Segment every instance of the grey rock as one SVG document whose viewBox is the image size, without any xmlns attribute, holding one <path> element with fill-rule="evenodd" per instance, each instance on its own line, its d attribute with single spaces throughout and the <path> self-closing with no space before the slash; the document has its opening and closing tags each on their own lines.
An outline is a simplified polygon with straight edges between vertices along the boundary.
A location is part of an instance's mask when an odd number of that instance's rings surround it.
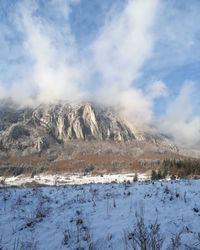
<svg viewBox="0 0 200 250">
<path fill-rule="evenodd" d="M 134 141 L 151 141 L 155 144 L 164 141 L 168 144 L 168 140 L 163 136 L 154 135 L 148 131 L 142 130 L 129 121 L 127 121 L 120 116 L 117 111 L 110 108 L 104 108 L 88 103 L 78 104 L 80 105 L 65 103 L 57 103 L 59 104 L 41 105 L 35 108 L 21 108 L 14 105 L 0 105 L 0 151 L 15 151 L 31 153 L 40 152 L 44 151 L 54 146 L 65 144 L 71 140 L 92 141 L 98 140 L 103 141 L 123 142 Z"/>
</svg>

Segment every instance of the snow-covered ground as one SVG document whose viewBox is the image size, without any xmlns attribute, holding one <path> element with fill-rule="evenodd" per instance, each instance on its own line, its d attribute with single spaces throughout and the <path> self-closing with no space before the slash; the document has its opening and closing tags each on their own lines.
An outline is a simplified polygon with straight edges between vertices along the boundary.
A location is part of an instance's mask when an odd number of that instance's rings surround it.
<svg viewBox="0 0 200 250">
<path fill-rule="evenodd" d="M 0 177 L 0 183 L 3 183 L 10 186 L 12 185 L 17 186 L 21 186 L 33 183 L 37 183 L 41 185 L 50 185 L 50 186 L 54 185 L 58 186 L 63 185 L 68 185 L 77 184 L 77 185 L 93 183 L 109 183 L 114 182 L 121 183 L 127 181 L 133 181 L 135 175 L 134 173 L 114 174 L 93 175 L 87 174 L 89 175 L 80 174 L 82 173 L 72 174 L 64 174 L 60 175 L 56 174 L 56 175 L 47 174 L 43 173 L 45 174 L 35 175 L 34 177 L 23 175 L 8 177 Z M 138 180 L 142 181 L 150 179 L 150 174 L 144 173 L 139 173 L 137 174 Z"/>
<path fill-rule="evenodd" d="M 70 249 L 100 249 L 104 250 L 109 249 L 120 250 L 126 249 L 182 249 L 200 249 L 200 181 L 170 181 L 123 183 L 71 185 L 52 187 L 28 188 L 12 188 L 4 187 L 0 189 L 0 249 L 18 250 L 41 249 L 45 250 Z M 149 245 L 148 248 L 134 248 L 138 241 L 138 245 L 146 242 L 158 244 L 154 248 Z M 164 239 L 163 246 L 161 243 Z"/>
</svg>

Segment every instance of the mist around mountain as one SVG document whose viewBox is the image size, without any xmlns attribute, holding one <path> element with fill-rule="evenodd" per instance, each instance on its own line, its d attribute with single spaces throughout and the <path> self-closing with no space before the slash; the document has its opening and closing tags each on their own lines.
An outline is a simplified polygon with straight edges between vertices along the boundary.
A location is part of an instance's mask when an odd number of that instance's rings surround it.
<svg viewBox="0 0 200 250">
<path fill-rule="evenodd" d="M 7 103 L 5 101 L 1 103 L 0 112 L 0 135 L 1 149 L 13 151 L 13 150 L 30 153 L 39 152 L 46 150 L 55 144 L 64 144 L 70 141 L 70 140 L 97 141 L 125 142 L 138 141 L 161 143 L 169 140 L 169 149 L 170 147 L 170 141 L 167 136 L 162 135 L 155 128 L 139 123 L 135 123 L 129 120 L 121 113 L 117 109 L 104 107 L 90 103 L 74 104 L 70 104 L 66 102 L 62 102 L 55 104 L 44 104 L 34 108 L 23 108 L 17 107 L 13 102 Z"/>
</svg>

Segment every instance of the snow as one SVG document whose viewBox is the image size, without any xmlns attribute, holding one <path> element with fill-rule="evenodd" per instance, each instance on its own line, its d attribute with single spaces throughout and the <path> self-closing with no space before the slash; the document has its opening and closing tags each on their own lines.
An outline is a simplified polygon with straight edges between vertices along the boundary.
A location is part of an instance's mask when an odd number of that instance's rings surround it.
<svg viewBox="0 0 200 250">
<path fill-rule="evenodd" d="M 9 185 L 22 186 L 29 183 L 35 182 L 42 185 L 48 185 L 50 186 L 55 185 L 57 186 L 62 185 L 77 184 L 77 185 L 93 183 L 110 183 L 114 182 L 121 183 L 127 181 L 133 181 L 135 174 L 133 173 L 115 174 L 91 175 L 89 174 L 85 175 L 81 173 L 73 174 L 64 174 L 60 175 L 56 174 L 52 175 L 43 173 L 45 174 L 35 175 L 32 179 L 31 176 L 22 175 L 9 177 L 0 177 L 0 184 L 3 180 L 4 184 Z M 138 173 L 137 176 L 138 176 L 138 180 L 142 181 L 150 179 L 150 175 L 149 175 L 145 173 Z"/>
<path fill-rule="evenodd" d="M 127 238 L 133 230 L 137 219 L 143 217 L 146 226 L 148 226 L 156 222 L 160 225 L 160 236 L 165 239 L 161 249 L 188 249 L 186 245 L 192 246 L 192 249 L 200 249 L 199 241 L 200 233 L 200 180 L 183 180 L 181 181 L 164 181 L 152 182 L 148 181 L 142 182 L 114 183 L 74 185 L 39 187 L 28 188 L 6 187 L 0 188 L 0 249 L 42 249 L 46 250 L 67 249 L 134 249 L 129 247 L 131 241 L 130 236 L 127 243 Z M 177 248 L 172 247 L 172 238 L 176 239 Z"/>
</svg>

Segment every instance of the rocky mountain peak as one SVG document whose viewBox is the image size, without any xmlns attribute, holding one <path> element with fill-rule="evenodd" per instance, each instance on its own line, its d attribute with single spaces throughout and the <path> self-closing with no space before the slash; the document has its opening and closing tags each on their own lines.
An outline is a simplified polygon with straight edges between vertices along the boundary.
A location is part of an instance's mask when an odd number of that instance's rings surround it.
<svg viewBox="0 0 200 250">
<path fill-rule="evenodd" d="M 87 102 L 87 103 L 78 104 L 62 103 L 46 105 L 41 105 L 35 108 L 14 108 L 14 105 L 10 108 L 6 107 L 5 105 L 0 107 L 0 140 L 1 150 L 16 150 L 26 152 L 40 152 L 56 144 L 64 144 L 71 140 L 78 140 L 87 141 L 94 140 L 120 142 L 145 140 L 147 138 L 146 134 L 142 132 L 132 123 L 121 118 L 121 117 L 117 112 L 112 109 L 107 108 L 103 108 Z M 149 138 L 154 136 L 148 134 L 148 138 Z"/>
<path fill-rule="evenodd" d="M 52 132 L 56 138 L 60 140 L 65 141 L 72 139 L 80 139 L 85 140 L 98 139 L 103 140 L 107 139 L 123 141 L 128 140 L 135 138 L 134 133 L 116 114 L 112 113 L 112 115 L 106 110 L 94 107 L 92 104 L 88 103 L 77 105 L 72 105 L 68 104 L 58 105 L 47 107 L 42 106 L 33 111 L 32 119 L 34 123 Z"/>
</svg>

